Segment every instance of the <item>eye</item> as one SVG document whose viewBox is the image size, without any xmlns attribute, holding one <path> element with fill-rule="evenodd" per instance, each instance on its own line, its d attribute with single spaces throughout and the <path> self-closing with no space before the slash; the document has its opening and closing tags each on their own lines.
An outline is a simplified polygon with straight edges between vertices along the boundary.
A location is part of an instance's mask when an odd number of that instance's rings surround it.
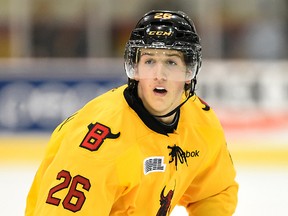
<svg viewBox="0 0 288 216">
<path fill-rule="evenodd" d="M 167 60 L 167 64 L 170 65 L 177 65 L 177 62 L 176 62 L 172 60 Z"/>
<path fill-rule="evenodd" d="M 147 59 L 146 61 L 145 59 L 145 64 L 150 64 L 154 63 L 154 60 L 152 59 Z"/>
</svg>

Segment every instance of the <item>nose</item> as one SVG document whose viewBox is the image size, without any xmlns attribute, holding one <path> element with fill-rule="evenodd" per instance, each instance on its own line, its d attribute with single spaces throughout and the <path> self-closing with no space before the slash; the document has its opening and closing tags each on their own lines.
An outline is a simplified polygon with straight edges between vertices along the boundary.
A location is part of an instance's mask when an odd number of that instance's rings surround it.
<svg viewBox="0 0 288 216">
<path fill-rule="evenodd" d="M 167 74 L 165 70 L 165 68 L 162 64 L 158 64 L 156 68 L 155 66 L 154 76 L 154 80 L 158 80 L 165 81 L 167 80 Z"/>
</svg>

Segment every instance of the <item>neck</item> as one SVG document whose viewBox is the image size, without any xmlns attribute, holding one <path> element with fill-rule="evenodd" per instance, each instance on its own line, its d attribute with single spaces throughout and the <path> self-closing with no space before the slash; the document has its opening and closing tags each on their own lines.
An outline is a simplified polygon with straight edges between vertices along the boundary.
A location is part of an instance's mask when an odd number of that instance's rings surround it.
<svg viewBox="0 0 288 216">
<path fill-rule="evenodd" d="M 179 115 L 179 111 L 174 114 L 168 117 L 163 118 L 157 117 L 156 118 L 161 124 L 167 127 L 173 128 L 176 129 L 178 123 Z"/>
</svg>

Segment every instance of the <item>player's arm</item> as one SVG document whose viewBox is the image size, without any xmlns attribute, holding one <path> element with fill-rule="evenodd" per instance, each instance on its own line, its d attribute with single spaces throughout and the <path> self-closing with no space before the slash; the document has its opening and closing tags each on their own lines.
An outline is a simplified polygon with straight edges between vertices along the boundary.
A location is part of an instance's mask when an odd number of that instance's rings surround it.
<svg viewBox="0 0 288 216">
<path fill-rule="evenodd" d="M 58 152 L 54 160 L 50 164 L 51 158 L 45 158 L 36 174 L 35 178 L 27 199 L 26 216 L 35 215 L 50 215 L 67 216 L 72 214 L 76 215 L 97 216 L 108 215 L 112 207 L 115 194 L 121 194 L 121 189 L 118 190 L 115 182 L 116 180 L 110 176 L 114 173 L 113 168 L 113 164 L 105 163 L 98 165 L 92 161 L 79 155 L 70 156 L 68 157 L 61 152 Z M 62 167 L 61 159 L 62 157 L 62 161 L 74 160 L 73 165 L 70 166 L 66 164 Z M 92 164 L 95 166 L 93 171 Z"/>
<path fill-rule="evenodd" d="M 66 119 L 60 124 L 57 126 L 51 135 L 50 140 L 47 145 L 45 151 L 44 157 L 35 175 L 26 200 L 26 206 L 25 215 L 27 216 L 34 215 L 34 212 L 36 204 L 38 200 L 38 197 L 40 186 L 42 182 L 44 173 L 46 172 L 46 170 L 53 160 L 59 148 L 66 129 L 64 125 L 73 119 L 77 113 L 76 113 Z"/>
<path fill-rule="evenodd" d="M 210 161 L 210 165 L 195 179 L 187 190 L 181 201 L 181 205 L 184 205 L 189 213 L 189 215 L 198 216 L 231 216 L 234 212 L 236 208 L 237 202 L 238 185 L 235 180 L 235 170 L 229 153 L 225 144 L 223 144 L 221 149 L 214 159 Z"/>
</svg>

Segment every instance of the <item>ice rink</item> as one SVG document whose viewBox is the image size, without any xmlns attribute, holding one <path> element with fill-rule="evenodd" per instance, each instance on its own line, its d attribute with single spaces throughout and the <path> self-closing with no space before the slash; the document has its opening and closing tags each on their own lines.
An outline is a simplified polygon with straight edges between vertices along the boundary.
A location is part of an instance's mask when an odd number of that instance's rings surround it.
<svg viewBox="0 0 288 216">
<path fill-rule="evenodd" d="M 240 187 L 239 194 L 239 202 L 235 216 L 283 216 L 288 215 L 288 155 L 287 140 L 283 138 L 274 145 L 276 139 L 272 137 L 269 139 L 264 136 L 265 140 L 259 146 L 259 142 L 250 143 L 242 141 L 235 141 L 230 147 L 236 169 L 238 174 L 237 177 Z M 26 197 L 35 172 L 40 162 L 47 137 L 40 137 L 34 136 L 33 138 L 21 137 L 15 138 L 11 142 L 11 138 L 1 138 L 0 153 L 0 185 L 1 189 L 0 208 L 0 216 L 17 216 L 24 215 L 25 203 Z M 180 208 L 176 208 L 172 213 L 173 216 L 177 215 L 187 215 L 184 210 Z M 8 147 L 4 145 L 8 142 L 19 143 Z"/>
</svg>

